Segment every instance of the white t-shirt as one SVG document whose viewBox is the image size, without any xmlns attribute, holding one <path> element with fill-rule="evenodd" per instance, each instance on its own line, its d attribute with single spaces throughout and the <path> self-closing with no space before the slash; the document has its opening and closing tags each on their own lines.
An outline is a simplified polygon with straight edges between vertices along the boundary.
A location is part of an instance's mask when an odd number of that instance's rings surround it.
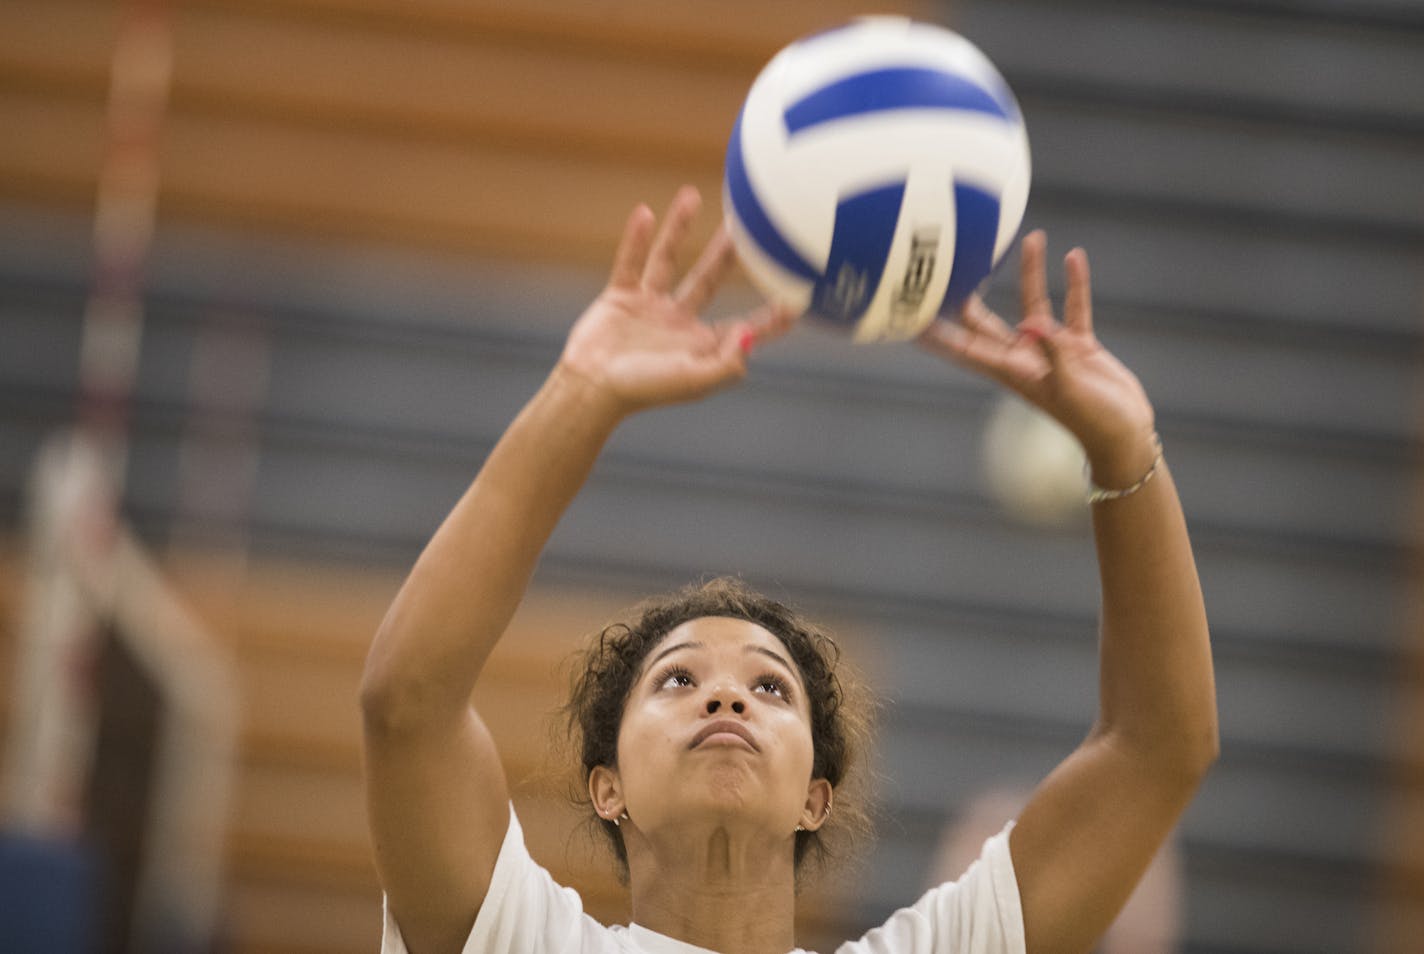
<svg viewBox="0 0 1424 954">
<path fill-rule="evenodd" d="M 635 925 L 606 927 L 583 912 L 580 896 L 571 888 L 561 886 L 528 854 L 520 825 L 512 809 L 509 827 L 497 859 L 488 892 L 461 954 L 717 954 Z M 1024 930 L 1019 896 L 1008 844 L 1010 825 L 985 843 L 980 857 L 959 880 L 930 889 L 912 906 L 895 911 L 886 922 L 857 940 L 844 942 L 835 954 L 1025 954 Z M 397 925 L 386 910 L 381 954 L 409 954 Z M 789 954 L 808 954 L 798 948 Z"/>
</svg>

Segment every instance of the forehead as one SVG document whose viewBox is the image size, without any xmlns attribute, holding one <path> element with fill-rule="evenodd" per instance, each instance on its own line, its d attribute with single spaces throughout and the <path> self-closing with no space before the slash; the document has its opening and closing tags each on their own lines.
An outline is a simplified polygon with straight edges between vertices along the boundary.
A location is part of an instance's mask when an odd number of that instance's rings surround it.
<svg viewBox="0 0 1424 954">
<path fill-rule="evenodd" d="M 700 617 L 685 622 L 672 629 L 659 643 L 654 652 L 679 643 L 696 642 L 709 649 L 740 649 L 749 645 L 770 650 L 780 655 L 787 655 L 787 650 L 781 640 L 759 624 L 744 619 L 732 617 Z"/>
<path fill-rule="evenodd" d="M 686 621 L 673 628 L 648 650 L 641 665 L 640 675 L 644 674 L 664 656 L 676 657 L 688 653 L 709 653 L 759 656 L 764 659 L 774 657 L 785 665 L 799 682 L 801 674 L 786 645 L 774 634 L 758 624 L 736 617 L 708 616 Z"/>
</svg>

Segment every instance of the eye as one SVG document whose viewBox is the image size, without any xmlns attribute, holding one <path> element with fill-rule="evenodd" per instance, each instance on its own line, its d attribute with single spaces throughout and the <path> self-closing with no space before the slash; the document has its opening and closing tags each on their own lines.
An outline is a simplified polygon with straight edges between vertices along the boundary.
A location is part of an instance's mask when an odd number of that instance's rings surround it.
<svg viewBox="0 0 1424 954">
<path fill-rule="evenodd" d="M 682 666 L 674 666 L 665 670 L 660 674 L 655 683 L 656 689 L 683 688 L 695 685 L 691 672 Z"/>
<path fill-rule="evenodd" d="M 784 678 L 773 673 L 768 673 L 757 678 L 753 684 L 753 691 L 775 695 L 788 702 L 791 697 L 790 687 Z"/>
</svg>

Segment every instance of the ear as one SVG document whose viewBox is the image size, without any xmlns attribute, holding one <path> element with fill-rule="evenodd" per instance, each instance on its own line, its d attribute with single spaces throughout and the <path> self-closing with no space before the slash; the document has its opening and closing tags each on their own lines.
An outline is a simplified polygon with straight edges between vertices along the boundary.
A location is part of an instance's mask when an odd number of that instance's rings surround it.
<svg viewBox="0 0 1424 954">
<path fill-rule="evenodd" d="M 830 816 L 833 794 L 832 784 L 824 778 L 811 780 L 808 786 L 807 795 L 799 821 L 800 827 L 808 831 L 815 831 L 822 827 Z"/>
<path fill-rule="evenodd" d="M 626 809 L 621 790 L 621 780 L 616 770 L 607 766 L 599 765 L 591 770 L 588 781 L 589 793 L 594 809 L 599 816 L 610 821 L 617 819 Z"/>
</svg>

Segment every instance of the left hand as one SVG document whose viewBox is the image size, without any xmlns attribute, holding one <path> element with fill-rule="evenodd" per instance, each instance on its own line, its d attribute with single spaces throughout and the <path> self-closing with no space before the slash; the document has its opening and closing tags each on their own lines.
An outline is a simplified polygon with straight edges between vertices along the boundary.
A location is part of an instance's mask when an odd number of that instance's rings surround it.
<svg viewBox="0 0 1424 954">
<path fill-rule="evenodd" d="M 1084 447 L 1095 474 L 1133 470 L 1154 429 L 1154 410 L 1137 377 L 1099 342 L 1093 330 L 1089 266 L 1086 252 L 1076 247 L 1065 258 L 1067 284 L 1062 323 L 1055 318 L 1048 293 L 1045 263 L 1046 236 L 1037 230 L 1022 240 L 1020 284 L 1023 318 L 1012 328 L 975 295 L 963 306 L 956 321 L 938 320 L 919 336 L 920 346 L 995 380 L 1048 414 L 1075 435 Z"/>
<path fill-rule="evenodd" d="M 702 202 L 696 190 L 686 186 L 678 192 L 660 228 L 646 205 L 635 208 L 624 230 L 608 285 L 573 325 L 559 364 L 607 397 L 620 416 L 651 407 L 702 398 L 741 379 L 746 373 L 750 349 L 789 332 L 796 316 L 785 308 L 767 305 L 715 324 L 704 320 L 701 314 L 736 261 L 732 243 L 723 229 L 718 229 L 686 276 L 674 288 L 676 261 Z"/>
</svg>

